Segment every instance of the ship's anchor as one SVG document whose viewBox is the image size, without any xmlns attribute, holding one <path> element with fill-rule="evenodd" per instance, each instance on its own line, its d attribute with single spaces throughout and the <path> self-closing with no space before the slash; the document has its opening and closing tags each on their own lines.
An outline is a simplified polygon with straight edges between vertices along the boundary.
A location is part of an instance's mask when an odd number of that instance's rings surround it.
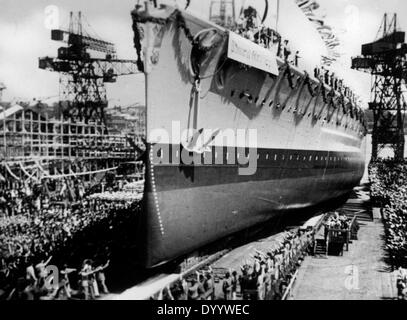
<svg viewBox="0 0 407 320">
<path fill-rule="evenodd" d="M 196 76 L 191 92 L 190 105 L 190 110 L 188 120 L 189 125 L 191 121 L 191 114 L 193 109 L 193 126 L 192 130 L 193 134 L 191 138 L 190 134 L 191 130 L 188 130 L 188 135 L 187 140 L 183 147 L 190 152 L 201 153 L 208 151 L 208 146 L 216 137 L 220 133 L 220 129 L 216 129 L 209 139 L 201 145 L 198 145 L 198 141 L 204 130 L 203 128 L 198 130 L 198 125 L 200 102 L 200 94 L 201 90 L 200 85 L 200 77 Z"/>
<path fill-rule="evenodd" d="M 198 127 L 199 112 L 200 102 L 200 94 L 201 90 L 200 85 L 200 78 L 198 74 L 196 77 L 195 75 L 195 80 L 193 86 L 191 90 L 190 104 L 188 120 L 188 127 L 190 127 L 191 121 L 191 115 L 193 112 L 193 122 L 192 127 L 194 134 Z M 187 140 L 188 146 L 194 140 L 193 137 L 189 136 L 190 131 L 189 129 L 188 134 Z"/>
</svg>

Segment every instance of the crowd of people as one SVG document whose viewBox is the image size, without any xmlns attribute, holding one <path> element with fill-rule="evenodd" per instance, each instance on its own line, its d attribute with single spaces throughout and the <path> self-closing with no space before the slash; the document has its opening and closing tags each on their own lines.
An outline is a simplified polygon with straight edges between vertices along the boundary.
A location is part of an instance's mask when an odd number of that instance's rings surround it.
<svg viewBox="0 0 407 320">
<path fill-rule="evenodd" d="M 386 245 L 393 267 L 403 268 L 407 266 L 407 163 L 396 163 L 391 160 L 379 160 L 369 165 L 369 176 L 371 184 L 371 198 L 374 205 L 381 208 L 385 226 Z M 399 297 L 403 297 L 407 299 L 406 285 L 407 277 L 402 277 L 397 282 L 397 286 L 399 290 Z"/>
<path fill-rule="evenodd" d="M 345 215 L 341 215 L 337 212 L 335 212 L 331 215 L 330 215 L 325 223 L 325 226 L 329 229 L 347 230 L 351 228 L 352 219 Z"/>
<path fill-rule="evenodd" d="M 296 231 L 288 231 L 283 234 L 281 241 L 276 244 L 266 252 L 256 250 L 251 258 L 251 262 L 245 262 L 240 268 L 240 270 L 222 270 L 220 275 L 218 270 L 214 270 L 210 267 L 187 277 L 178 280 L 155 295 L 151 299 L 164 300 L 211 300 L 215 299 L 224 300 L 278 300 L 282 299 L 296 271 L 301 264 L 305 256 L 312 247 L 314 231 L 309 229 L 305 230 L 300 229 Z"/>
<path fill-rule="evenodd" d="M 301 58 L 300 51 L 292 49 L 289 39 L 283 39 L 279 33 L 268 27 L 260 25 L 257 25 L 255 17 L 257 11 L 249 6 L 244 15 L 244 19 L 241 19 L 237 25 L 232 28 L 233 31 L 245 38 L 259 45 L 264 48 L 272 50 L 276 50 L 277 56 L 284 60 L 287 63 L 299 67 L 299 62 Z M 345 85 L 344 80 L 336 76 L 335 74 L 323 66 L 314 68 L 314 77 L 320 81 L 345 98 L 347 98 L 353 105 L 357 105 L 359 98 L 351 89 L 351 88 Z"/>
<path fill-rule="evenodd" d="M 103 255 L 95 254 L 93 260 L 87 259 L 78 270 L 70 269 L 59 259 L 57 263 L 62 281 L 58 286 L 50 288 L 46 287 L 46 280 L 48 276 L 46 269 L 47 263 L 42 262 L 50 254 L 64 250 L 68 244 L 94 226 L 101 224 L 108 226 L 115 223 L 119 215 L 124 215 L 131 211 L 137 206 L 142 196 L 139 192 L 133 192 L 139 190 L 139 184 L 131 184 L 125 195 L 132 193 L 133 197 L 121 197 L 119 192 L 114 192 L 118 184 L 124 181 L 115 181 L 111 184 L 106 183 L 106 190 L 98 194 L 91 194 L 80 180 L 71 178 L 62 180 L 54 190 L 44 192 L 44 185 L 13 183 L 12 188 L 3 188 L 0 194 L 0 299 L 7 299 L 70 298 L 74 295 L 87 299 L 98 297 L 99 291 L 107 293 L 103 270 L 108 266 L 104 261 Z M 74 274 L 81 279 L 77 290 L 72 294 L 69 283 L 69 279 Z"/>
<path fill-rule="evenodd" d="M 87 300 L 96 298 L 109 293 L 106 283 L 105 269 L 109 267 L 109 260 L 103 264 L 98 264 L 90 259 L 84 259 L 81 269 L 69 268 L 66 263 L 60 268 L 49 265 L 53 257 L 49 257 L 46 262 L 42 261 L 36 263 L 28 262 L 25 271 L 25 276 L 17 279 L 14 287 L 10 287 L 10 284 L 5 282 L 10 275 L 10 270 L 4 271 L 2 282 L 4 288 L 0 288 L 0 300 L 54 300 L 83 299 Z M 74 273 L 78 281 L 76 286 L 71 286 L 71 280 Z"/>
</svg>

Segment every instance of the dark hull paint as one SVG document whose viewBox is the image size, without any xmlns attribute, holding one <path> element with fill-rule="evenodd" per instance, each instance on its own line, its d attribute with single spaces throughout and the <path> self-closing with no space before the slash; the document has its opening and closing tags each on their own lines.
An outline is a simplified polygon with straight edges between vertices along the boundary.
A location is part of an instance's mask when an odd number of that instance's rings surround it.
<svg viewBox="0 0 407 320">
<path fill-rule="evenodd" d="M 228 165 L 200 165 L 196 166 L 172 165 L 168 163 L 153 164 L 148 161 L 148 171 L 154 179 L 147 174 L 142 226 L 140 242 L 147 245 L 142 248 L 143 265 L 150 267 L 172 260 L 226 236 L 267 221 L 279 214 L 286 212 L 294 213 L 324 202 L 335 200 L 345 196 L 361 179 L 364 169 L 364 159 L 358 154 L 334 153 L 298 150 L 258 150 L 259 157 L 258 170 L 254 176 L 238 176 L 238 166 Z"/>
</svg>

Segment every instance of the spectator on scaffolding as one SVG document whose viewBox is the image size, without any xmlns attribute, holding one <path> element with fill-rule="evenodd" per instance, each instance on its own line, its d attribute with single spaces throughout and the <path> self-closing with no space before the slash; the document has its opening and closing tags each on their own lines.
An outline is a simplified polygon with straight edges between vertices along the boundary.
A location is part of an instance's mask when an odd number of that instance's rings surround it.
<svg viewBox="0 0 407 320">
<path fill-rule="evenodd" d="M 48 274 L 48 272 L 46 268 L 46 263 L 45 265 L 42 261 L 41 263 L 36 265 L 35 270 L 37 279 L 34 292 L 37 299 L 46 299 L 46 295 L 47 296 L 53 293 L 52 290 L 49 285 L 50 283 L 47 278 Z"/>
<path fill-rule="evenodd" d="M 184 290 L 181 280 L 177 280 L 173 285 L 171 288 L 171 293 L 174 298 L 174 300 L 186 300 L 186 296 Z"/>
<path fill-rule="evenodd" d="M 255 41 L 254 33 L 252 29 L 247 29 L 249 30 L 246 30 L 244 34 L 246 39 L 247 39 L 253 42 Z"/>
<path fill-rule="evenodd" d="M 324 76 L 324 81 L 326 85 L 329 85 L 329 74 L 330 74 L 329 70 L 326 70 Z"/>
<path fill-rule="evenodd" d="M 291 50 L 289 46 L 289 42 L 288 40 L 284 40 L 283 45 L 283 53 L 284 59 L 287 63 L 289 59 L 289 58 L 291 54 Z"/>
<path fill-rule="evenodd" d="M 199 273 L 197 276 L 198 278 L 198 290 L 199 300 L 206 300 L 206 291 L 204 287 L 205 282 L 205 278 L 204 275 Z"/>
<path fill-rule="evenodd" d="M 249 300 L 257 300 L 258 298 L 258 277 L 251 269 L 251 273 L 249 270 L 249 279 L 248 283 L 247 288 L 249 291 Z"/>
<path fill-rule="evenodd" d="M 334 86 L 334 84 L 335 74 L 333 73 L 330 74 L 329 83 L 330 87 L 333 88 Z"/>
<path fill-rule="evenodd" d="M 299 51 L 296 51 L 294 59 L 294 64 L 297 68 L 299 65 L 299 59 L 301 58 L 299 54 Z"/>
<path fill-rule="evenodd" d="M 162 300 L 169 301 L 175 300 L 174 296 L 173 296 L 169 287 L 170 286 L 166 286 L 162 291 Z"/>
<path fill-rule="evenodd" d="M 280 279 L 282 274 L 282 270 L 283 266 L 282 267 L 283 261 L 282 249 L 280 247 L 276 252 L 274 257 L 275 261 L 276 275 L 276 280 L 278 280 Z"/>
<path fill-rule="evenodd" d="M 224 296 L 224 300 L 232 300 L 232 280 L 231 276 L 229 272 L 226 272 L 225 277 L 222 284 L 222 289 Z"/>
<path fill-rule="evenodd" d="M 47 278 L 48 274 L 47 267 L 50 262 L 52 258 L 51 256 L 46 262 L 42 261 L 35 266 L 35 275 L 37 279 L 37 289 L 39 290 L 40 294 L 44 293 L 45 296 L 45 292 L 48 293 L 47 283 Z"/>
<path fill-rule="evenodd" d="M 6 215 L 7 200 L 5 198 L 5 194 L 2 192 L 0 195 L 0 210 L 2 215 Z"/>
<path fill-rule="evenodd" d="M 68 268 L 68 264 L 64 264 L 63 268 L 60 272 L 62 279 L 61 284 L 61 288 L 65 295 L 68 299 L 71 298 L 72 294 L 72 288 L 71 288 L 69 275 L 77 271 L 76 269 L 72 268 Z"/>
<path fill-rule="evenodd" d="M 246 29 L 252 29 L 256 27 L 255 24 L 255 20 L 257 16 L 257 10 L 251 6 L 248 7 L 248 8 L 243 11 L 244 20 L 245 20 Z"/>
<path fill-rule="evenodd" d="M 232 300 L 236 300 L 237 298 L 237 287 L 239 279 L 238 280 L 238 275 L 236 271 L 233 271 L 232 274 L 231 281 L 232 287 L 231 292 L 232 290 Z"/>
<path fill-rule="evenodd" d="M 32 264 L 30 264 L 26 269 L 26 274 L 24 287 L 23 292 L 26 300 L 34 300 L 35 298 L 35 294 L 38 281 L 34 268 Z"/>
<path fill-rule="evenodd" d="M 81 277 L 81 289 L 84 296 L 85 300 L 94 299 L 95 297 L 94 287 L 92 282 L 91 275 L 93 274 L 92 265 L 92 261 L 88 259 L 85 259 L 83 263 L 81 271 L 79 273 Z"/>
<path fill-rule="evenodd" d="M 396 283 L 398 295 L 398 299 L 401 300 L 405 300 L 407 296 L 406 287 L 407 289 L 407 274 L 406 270 L 401 267 L 399 267 L 398 271 L 397 269 L 396 279 Z"/>
<path fill-rule="evenodd" d="M 193 277 L 192 276 L 188 290 L 188 300 L 199 300 L 200 298 L 198 290 L 199 288 L 199 284 L 195 278 Z"/>
<path fill-rule="evenodd" d="M 261 271 L 257 279 L 257 285 L 259 293 L 258 296 L 260 300 L 264 300 L 265 299 L 266 289 L 266 285 L 267 281 L 266 276 L 266 265 L 264 261 L 262 261 L 260 265 L 261 267 Z"/>
<path fill-rule="evenodd" d="M 344 80 L 340 79 L 338 81 L 338 90 L 342 92 L 343 86 L 343 81 Z"/>
<path fill-rule="evenodd" d="M 110 260 L 108 260 L 105 264 L 96 268 L 96 279 L 98 286 L 101 290 L 103 294 L 109 294 L 109 291 L 106 285 L 106 279 L 105 275 L 104 270 L 108 268 L 110 263 Z"/>
<path fill-rule="evenodd" d="M 314 70 L 314 77 L 318 79 L 320 75 L 320 69 L 317 67 L 315 67 Z"/>
<path fill-rule="evenodd" d="M 207 300 L 214 300 L 214 286 L 212 276 L 210 272 L 206 274 L 204 285 L 204 288 L 207 294 Z"/>
</svg>

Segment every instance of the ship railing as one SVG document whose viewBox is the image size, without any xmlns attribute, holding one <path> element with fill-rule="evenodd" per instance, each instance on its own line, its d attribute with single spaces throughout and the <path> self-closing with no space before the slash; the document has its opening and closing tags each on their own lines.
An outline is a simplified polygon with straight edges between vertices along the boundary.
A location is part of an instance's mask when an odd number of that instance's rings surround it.
<svg viewBox="0 0 407 320">
<path fill-rule="evenodd" d="M 294 285 L 298 277 L 299 271 L 299 269 L 297 269 L 293 276 L 282 297 L 282 300 L 286 300 L 292 296 L 292 293 Z"/>
</svg>

